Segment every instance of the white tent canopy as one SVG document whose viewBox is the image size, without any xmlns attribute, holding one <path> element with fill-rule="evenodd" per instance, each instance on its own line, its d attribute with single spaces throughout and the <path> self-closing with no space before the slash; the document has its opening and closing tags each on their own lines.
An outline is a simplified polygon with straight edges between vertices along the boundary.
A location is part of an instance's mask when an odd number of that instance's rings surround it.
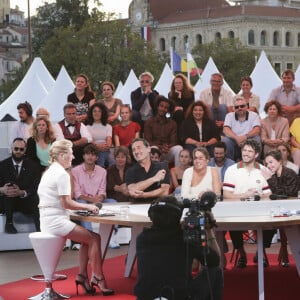
<svg viewBox="0 0 300 300">
<path fill-rule="evenodd" d="M 273 68 L 266 55 L 264 51 L 262 51 L 259 59 L 255 67 L 250 76 L 252 80 L 253 84 L 252 92 L 260 97 L 260 114 L 264 116 L 264 106 L 267 101 L 270 100 L 269 97 L 273 89 L 281 85 L 281 80 Z"/>
<path fill-rule="evenodd" d="M 46 96 L 40 104 L 36 107 L 35 111 L 41 107 L 45 108 L 49 111 L 50 115 L 52 121 L 56 122 L 61 120 L 64 118 L 63 109 L 64 106 L 67 102 L 67 96 L 74 91 L 74 84 L 72 80 L 66 70 L 64 66 L 62 66 L 54 85 L 50 92 Z"/>
<path fill-rule="evenodd" d="M 294 83 L 296 86 L 300 86 L 300 64 L 299 64 L 296 70 L 295 75 L 295 79 Z"/>
<path fill-rule="evenodd" d="M 154 89 L 159 92 L 159 94 L 164 96 L 167 97 L 170 90 L 173 78 L 174 78 L 173 73 L 171 69 L 167 63 L 166 63 L 164 67 L 163 71 Z"/>
<path fill-rule="evenodd" d="M 131 70 L 127 79 L 123 87 L 120 91 L 120 92 L 115 94 L 116 99 L 117 98 L 119 98 L 122 100 L 123 104 L 131 104 L 131 100 L 130 96 L 132 91 L 139 87 L 139 81 L 135 74 L 133 70 Z"/>
<path fill-rule="evenodd" d="M 35 108 L 48 93 L 54 84 L 54 80 L 40 58 L 35 58 L 32 64 L 25 75 L 23 79 L 15 90 L 0 106 L 0 120 L 7 114 L 9 114 L 18 120 L 17 104 L 27 101 L 32 105 L 33 109 Z"/>
</svg>

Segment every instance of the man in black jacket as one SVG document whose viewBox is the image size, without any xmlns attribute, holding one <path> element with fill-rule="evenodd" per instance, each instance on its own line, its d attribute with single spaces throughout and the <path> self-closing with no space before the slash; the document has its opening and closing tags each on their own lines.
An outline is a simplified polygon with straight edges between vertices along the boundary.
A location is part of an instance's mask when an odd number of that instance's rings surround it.
<svg viewBox="0 0 300 300">
<path fill-rule="evenodd" d="M 145 228 L 143 232 L 138 236 L 136 250 L 137 257 L 138 277 L 137 283 L 134 288 L 134 292 L 138 300 L 151 300 L 155 298 L 164 297 L 170 300 L 207 300 L 211 299 L 218 300 L 222 300 L 223 280 L 223 275 L 222 270 L 219 266 L 220 260 L 220 251 L 214 235 L 211 222 L 206 225 L 206 234 L 207 248 L 204 249 L 200 244 L 192 245 L 188 245 L 184 242 L 183 233 L 180 222 L 182 211 L 182 205 L 172 196 L 159 198 L 152 203 L 148 211 L 148 214 L 153 224 L 151 228 Z M 202 263 L 203 267 L 200 273 L 193 279 L 191 278 L 192 258 L 198 258 Z M 213 218 L 212 214 L 209 215 Z"/>
<path fill-rule="evenodd" d="M 11 234 L 17 233 L 17 231 L 13 224 L 13 212 L 18 211 L 32 215 L 37 231 L 40 231 L 39 212 L 38 206 L 39 198 L 38 200 L 37 190 L 40 179 L 40 175 L 39 168 L 35 162 L 25 157 L 26 143 L 22 138 L 14 138 L 12 145 L 12 156 L 0 162 L 0 192 L 2 195 L 6 217 L 5 232 Z"/>
</svg>

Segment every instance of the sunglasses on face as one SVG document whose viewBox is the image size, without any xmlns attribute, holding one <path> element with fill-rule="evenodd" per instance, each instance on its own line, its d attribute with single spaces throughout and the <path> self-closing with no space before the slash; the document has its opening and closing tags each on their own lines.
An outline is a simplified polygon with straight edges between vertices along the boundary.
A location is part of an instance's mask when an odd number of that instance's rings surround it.
<svg viewBox="0 0 300 300">
<path fill-rule="evenodd" d="M 139 82 L 143 84 L 144 83 L 150 83 L 150 81 L 148 80 L 142 80 Z"/>
<path fill-rule="evenodd" d="M 14 151 L 17 151 L 24 152 L 25 148 L 19 147 L 14 147 Z"/>
<path fill-rule="evenodd" d="M 244 104 L 242 105 L 238 105 L 234 106 L 235 109 L 244 108 L 247 106 Z"/>
</svg>

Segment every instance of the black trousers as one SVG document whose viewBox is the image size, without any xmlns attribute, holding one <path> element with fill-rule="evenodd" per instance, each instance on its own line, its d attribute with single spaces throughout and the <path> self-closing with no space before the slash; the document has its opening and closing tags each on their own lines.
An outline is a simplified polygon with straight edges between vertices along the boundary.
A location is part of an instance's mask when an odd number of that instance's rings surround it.
<svg viewBox="0 0 300 300">
<path fill-rule="evenodd" d="M 230 231 L 229 230 L 233 245 L 235 249 L 239 249 L 243 247 L 243 232 L 245 231 Z M 264 230 L 263 233 L 263 247 L 266 248 L 270 248 L 273 236 L 276 231 L 277 230 Z"/>
<path fill-rule="evenodd" d="M 13 213 L 17 211 L 25 214 L 32 215 L 35 225 L 37 231 L 40 231 L 40 226 L 39 211 L 38 207 L 39 199 L 37 195 L 30 195 L 29 197 L 23 198 L 17 197 L 13 198 L 9 197 L 3 197 L 4 206 L 4 210 L 6 215 L 6 223 L 12 223 L 13 219 Z"/>
</svg>

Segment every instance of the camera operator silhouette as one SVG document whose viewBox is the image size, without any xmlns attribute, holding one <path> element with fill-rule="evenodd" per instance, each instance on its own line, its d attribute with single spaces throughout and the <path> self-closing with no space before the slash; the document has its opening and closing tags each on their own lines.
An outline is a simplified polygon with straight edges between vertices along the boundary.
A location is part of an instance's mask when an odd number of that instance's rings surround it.
<svg viewBox="0 0 300 300">
<path fill-rule="evenodd" d="M 219 266 L 220 262 L 220 251 L 216 241 L 213 228 L 215 225 L 214 217 L 210 211 L 203 212 L 208 216 L 204 225 L 205 237 L 205 243 L 186 243 L 184 240 L 185 233 L 184 233 L 180 222 L 183 210 L 182 202 L 180 204 L 174 196 L 166 196 L 154 200 L 150 206 L 148 214 L 152 222 L 152 227 L 144 229 L 137 239 L 137 252 L 138 279 L 134 289 L 137 300 L 152 300 L 163 296 L 169 300 L 185 300 L 189 299 L 196 300 L 207 300 L 211 299 L 218 300 L 222 300 L 223 282 L 223 275 L 222 270 Z M 191 275 L 193 257 L 196 258 L 201 262 L 202 266 L 200 273 L 193 279 Z"/>
</svg>

